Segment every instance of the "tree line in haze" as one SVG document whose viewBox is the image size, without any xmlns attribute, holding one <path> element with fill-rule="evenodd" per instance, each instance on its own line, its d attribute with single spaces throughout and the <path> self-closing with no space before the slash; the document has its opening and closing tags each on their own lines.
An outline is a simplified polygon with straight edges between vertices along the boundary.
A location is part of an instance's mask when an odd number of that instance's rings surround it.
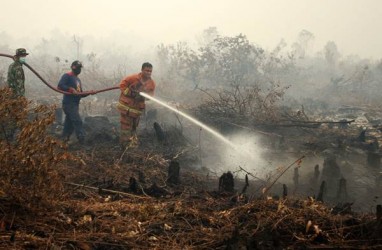
<svg viewBox="0 0 382 250">
<path fill-rule="evenodd" d="M 342 55 L 334 41 L 329 41 L 318 53 L 312 54 L 310 50 L 314 41 L 314 34 L 305 30 L 300 32 L 296 41 L 289 46 L 283 39 L 274 49 L 266 50 L 249 39 L 243 34 L 232 36 L 221 35 L 216 27 L 210 27 L 202 32 L 194 42 L 177 42 L 173 44 L 161 44 L 141 51 L 131 43 L 119 44 L 115 41 L 108 41 L 85 36 L 69 35 L 57 31 L 48 38 L 43 38 L 32 46 L 24 44 L 30 54 L 27 62 L 52 84 L 57 82 L 62 73 L 69 70 L 70 63 L 76 59 L 82 60 L 85 66 L 81 78 L 87 89 L 98 89 L 116 85 L 125 75 L 138 72 L 143 61 L 151 61 L 154 65 L 154 77 L 158 84 L 158 94 L 171 100 L 200 100 L 203 95 L 213 95 L 226 89 L 243 91 L 256 89 L 264 98 L 274 93 L 269 101 L 275 103 L 287 100 L 300 103 L 325 102 L 336 104 L 369 105 L 377 105 L 381 94 L 379 90 L 382 85 L 382 60 L 375 61 L 354 56 Z M 27 88 L 31 96 L 45 86 L 39 80 L 27 72 Z M 0 44 L 0 52 L 11 54 L 15 50 L 10 36 L 4 35 Z M 0 84 L 5 84 L 7 68 L 11 61 L 3 57 L 0 61 Z M 110 93 L 105 95 L 116 96 Z"/>
</svg>

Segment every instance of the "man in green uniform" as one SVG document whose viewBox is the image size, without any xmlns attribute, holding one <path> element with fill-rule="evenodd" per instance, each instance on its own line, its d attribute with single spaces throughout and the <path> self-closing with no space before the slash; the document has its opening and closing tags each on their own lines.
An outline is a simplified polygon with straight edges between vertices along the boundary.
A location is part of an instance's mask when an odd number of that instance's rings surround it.
<svg viewBox="0 0 382 250">
<path fill-rule="evenodd" d="M 22 66 L 25 61 L 26 57 L 28 54 L 24 48 L 18 48 L 14 57 L 14 62 L 9 66 L 7 78 L 8 85 L 13 91 L 15 97 L 25 96 L 25 78 L 24 71 Z"/>
<path fill-rule="evenodd" d="M 25 59 L 28 54 L 24 48 L 16 49 L 16 53 L 14 56 L 14 62 L 9 66 L 8 70 L 7 79 L 8 87 L 12 89 L 13 94 L 13 98 L 25 97 L 25 77 L 23 67 L 23 63 L 25 63 Z M 0 134 L 0 139 L 5 138 L 9 143 L 15 139 L 15 134 L 17 129 L 21 129 L 17 125 L 16 119 L 11 117 L 8 124 L 3 124 L 2 134 Z"/>
</svg>

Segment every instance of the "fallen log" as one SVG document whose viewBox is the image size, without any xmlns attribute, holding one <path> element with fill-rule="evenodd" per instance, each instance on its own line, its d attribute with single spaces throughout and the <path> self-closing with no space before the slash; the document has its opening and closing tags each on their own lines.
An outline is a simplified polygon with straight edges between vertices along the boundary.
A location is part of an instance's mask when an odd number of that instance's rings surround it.
<svg viewBox="0 0 382 250">
<path fill-rule="evenodd" d="M 320 127 L 323 124 L 350 124 L 355 121 L 354 119 L 352 120 L 330 121 L 309 121 L 289 120 L 284 120 L 280 122 L 291 122 L 289 123 L 282 123 L 276 124 L 278 123 L 272 124 L 253 124 L 253 126 L 257 126 L 276 127 L 299 127 L 316 128 Z"/>
<path fill-rule="evenodd" d="M 114 190 L 106 189 L 102 189 L 102 191 L 111 193 L 118 194 L 123 196 L 127 196 L 132 198 L 145 199 L 151 199 L 151 197 L 145 196 L 140 196 L 124 192 Z M 74 186 L 79 187 L 90 189 L 98 191 L 100 190 L 100 188 L 91 186 L 83 185 L 85 184 L 78 184 L 70 182 L 65 182 L 65 184 Z"/>
</svg>

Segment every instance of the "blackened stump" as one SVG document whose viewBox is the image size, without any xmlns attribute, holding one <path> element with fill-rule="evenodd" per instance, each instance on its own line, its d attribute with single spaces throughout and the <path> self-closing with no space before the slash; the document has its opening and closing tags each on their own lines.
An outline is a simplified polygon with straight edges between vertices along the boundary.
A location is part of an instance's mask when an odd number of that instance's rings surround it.
<svg viewBox="0 0 382 250">
<path fill-rule="evenodd" d="M 287 199 L 288 193 L 287 185 L 285 184 L 283 184 L 283 196 L 284 200 L 286 197 Z"/>
<path fill-rule="evenodd" d="M 317 201 L 319 201 L 323 202 L 325 193 L 326 193 L 326 182 L 324 181 L 322 181 L 320 188 L 319 193 L 317 197 Z"/>
<path fill-rule="evenodd" d="M 180 176 L 179 178 L 180 172 L 180 167 L 179 162 L 173 161 L 171 161 L 169 167 L 168 171 L 168 175 L 167 184 L 171 184 L 176 185 L 180 183 Z"/>
<path fill-rule="evenodd" d="M 222 192 L 233 192 L 234 190 L 234 179 L 232 174 L 229 170 L 228 172 L 223 174 L 219 179 L 219 191 Z"/>
<path fill-rule="evenodd" d="M 165 135 L 160 125 L 156 122 L 154 122 L 153 127 L 154 125 L 154 129 L 156 133 L 157 138 L 159 142 L 163 142 L 165 139 Z"/>
</svg>

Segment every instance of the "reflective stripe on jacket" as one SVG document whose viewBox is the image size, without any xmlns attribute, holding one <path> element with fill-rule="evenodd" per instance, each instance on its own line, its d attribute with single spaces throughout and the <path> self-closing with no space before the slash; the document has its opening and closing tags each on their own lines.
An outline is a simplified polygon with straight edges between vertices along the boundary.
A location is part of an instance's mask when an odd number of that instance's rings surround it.
<svg viewBox="0 0 382 250">
<path fill-rule="evenodd" d="M 145 81 L 147 82 L 142 82 L 142 73 L 132 75 L 128 76 L 120 82 L 120 88 L 121 92 L 118 105 L 120 110 L 124 110 L 127 111 L 127 109 L 132 110 L 136 110 L 132 112 L 138 111 L 140 114 L 145 107 L 145 102 L 143 97 L 135 96 L 132 95 L 132 90 L 139 92 L 144 92 L 150 95 L 153 95 L 155 88 L 155 83 L 152 79 Z"/>
</svg>

